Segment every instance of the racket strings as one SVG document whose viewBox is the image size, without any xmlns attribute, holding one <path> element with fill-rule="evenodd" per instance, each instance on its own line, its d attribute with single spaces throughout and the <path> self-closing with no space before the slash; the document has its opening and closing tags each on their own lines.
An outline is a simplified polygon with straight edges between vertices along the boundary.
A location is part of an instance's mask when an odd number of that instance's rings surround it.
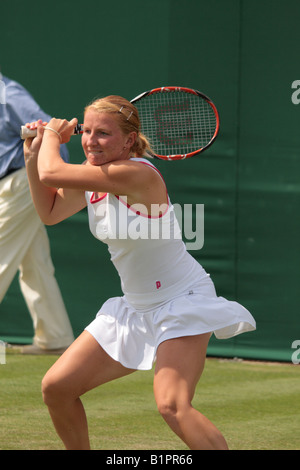
<svg viewBox="0 0 300 470">
<path fill-rule="evenodd" d="M 152 144 L 154 152 L 158 155 L 168 155 L 185 154 L 193 152 L 206 147 L 212 139 L 216 131 L 217 121 L 215 113 L 213 108 L 209 102 L 197 95 L 175 91 L 177 92 L 157 93 L 147 96 L 135 104 L 139 111 L 141 118 L 141 125 L 142 131 L 147 137 Z"/>
</svg>

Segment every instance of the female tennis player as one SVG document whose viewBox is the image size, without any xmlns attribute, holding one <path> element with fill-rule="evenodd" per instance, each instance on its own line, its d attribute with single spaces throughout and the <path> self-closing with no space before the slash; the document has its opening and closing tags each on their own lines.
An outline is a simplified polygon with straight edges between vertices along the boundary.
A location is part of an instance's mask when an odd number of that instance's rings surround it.
<svg viewBox="0 0 300 470">
<path fill-rule="evenodd" d="M 68 142 L 78 120 L 53 119 L 46 125 L 40 122 L 26 125 L 33 128 L 37 126 L 37 137 L 26 140 L 24 144 L 25 161 L 33 200 L 43 223 L 50 225 L 58 223 L 87 206 L 90 230 L 95 237 L 107 244 L 113 262 L 120 276 L 124 296 L 112 298 L 104 303 L 93 321 L 48 371 L 42 382 L 43 396 L 57 432 L 67 449 L 90 449 L 87 420 L 80 396 L 97 386 L 139 370 L 151 369 L 155 362 L 154 392 L 158 410 L 171 428 L 190 449 L 227 449 L 226 441 L 218 429 L 203 415 L 191 405 L 195 390 L 203 370 L 209 339 L 213 331 L 218 338 L 224 338 L 255 329 L 255 322 L 251 314 L 239 304 L 216 296 L 213 283 L 205 271 L 187 251 L 180 237 L 179 229 L 163 178 L 156 168 L 143 157 L 150 145 L 140 130 L 139 117 L 136 108 L 122 97 L 110 96 L 95 101 L 85 109 L 82 145 L 86 160 L 82 165 L 65 163 L 59 154 L 60 144 Z M 133 220 L 141 233 L 148 236 L 138 236 L 132 229 Z M 99 289 L 104 268 L 99 266 Z M 170 237 L 159 236 L 167 227 Z"/>
</svg>

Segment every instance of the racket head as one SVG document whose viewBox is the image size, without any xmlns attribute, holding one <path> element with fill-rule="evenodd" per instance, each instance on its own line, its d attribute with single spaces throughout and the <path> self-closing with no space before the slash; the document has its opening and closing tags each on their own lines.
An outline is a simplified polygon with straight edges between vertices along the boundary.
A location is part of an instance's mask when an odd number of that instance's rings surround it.
<svg viewBox="0 0 300 470">
<path fill-rule="evenodd" d="M 208 148 L 215 140 L 219 131 L 219 115 L 216 107 L 209 97 L 196 90 L 184 87 L 167 86 L 150 90 L 142 93 L 130 101 L 138 110 L 141 123 L 141 130 L 149 140 L 154 152 L 153 157 L 165 160 L 179 160 L 189 158 L 199 154 Z"/>
</svg>

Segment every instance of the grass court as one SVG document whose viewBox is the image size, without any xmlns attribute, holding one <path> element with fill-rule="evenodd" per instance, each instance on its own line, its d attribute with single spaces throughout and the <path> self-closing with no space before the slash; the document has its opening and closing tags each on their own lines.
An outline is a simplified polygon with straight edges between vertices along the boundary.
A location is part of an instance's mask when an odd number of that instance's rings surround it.
<svg viewBox="0 0 300 470">
<path fill-rule="evenodd" d="M 198 385 L 193 403 L 195 407 L 208 417 L 223 433 L 231 450 L 300 450 L 299 428 L 300 366 L 291 364 L 257 362 L 208 358 L 203 376 Z M 138 372 L 98 388 L 88 393 L 82 398 L 87 413 L 92 448 L 96 450 L 188 450 L 177 436 L 172 433 L 157 411 L 152 391 L 153 371 Z M 40 387 L 42 377 L 55 360 L 56 356 L 23 356 L 8 348 L 6 355 L 6 364 L 0 364 L 0 450 L 63 450 L 63 446 L 56 434 L 41 396 Z"/>
</svg>

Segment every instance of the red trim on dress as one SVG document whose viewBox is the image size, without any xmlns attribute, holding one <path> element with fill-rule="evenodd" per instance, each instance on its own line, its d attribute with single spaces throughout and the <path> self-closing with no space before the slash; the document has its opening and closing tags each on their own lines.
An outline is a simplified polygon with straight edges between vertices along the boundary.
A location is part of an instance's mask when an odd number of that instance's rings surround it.
<svg viewBox="0 0 300 470">
<path fill-rule="evenodd" d="M 96 192 L 93 192 L 90 199 L 90 203 L 93 204 L 98 202 L 105 198 L 107 195 L 107 193 L 106 193 L 100 197 L 96 199 L 94 199 L 95 193 Z"/>
</svg>

